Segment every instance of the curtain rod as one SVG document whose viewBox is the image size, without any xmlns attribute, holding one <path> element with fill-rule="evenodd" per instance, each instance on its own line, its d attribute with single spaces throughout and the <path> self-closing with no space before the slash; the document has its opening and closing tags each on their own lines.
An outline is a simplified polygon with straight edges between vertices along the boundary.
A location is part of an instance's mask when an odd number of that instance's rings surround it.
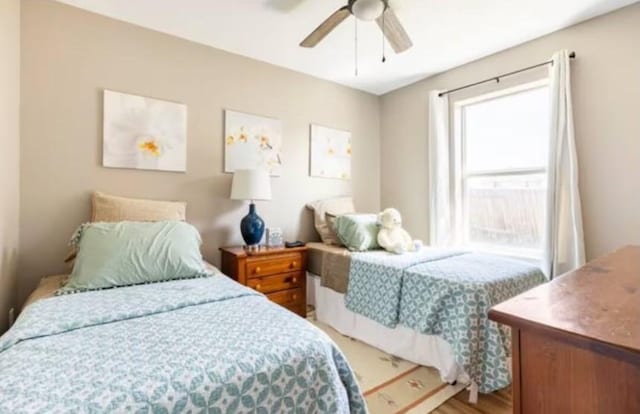
<svg viewBox="0 0 640 414">
<path fill-rule="evenodd" d="M 553 59 L 548 61 L 544 62 L 534 65 L 510 72 L 489 78 L 476 82 L 442 92 L 437 95 L 440 97 L 458 91 L 479 85 L 485 83 L 493 81 L 500 82 L 500 79 L 506 77 L 510 76 L 526 71 L 547 65 L 553 63 Z M 569 53 L 569 58 L 573 59 L 576 57 L 576 53 L 573 51 Z"/>
</svg>

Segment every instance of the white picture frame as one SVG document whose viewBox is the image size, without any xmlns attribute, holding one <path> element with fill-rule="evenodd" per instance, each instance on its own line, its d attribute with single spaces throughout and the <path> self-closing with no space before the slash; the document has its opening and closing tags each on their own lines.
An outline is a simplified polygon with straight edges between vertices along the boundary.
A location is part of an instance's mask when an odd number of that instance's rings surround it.
<svg viewBox="0 0 640 414">
<path fill-rule="evenodd" d="M 187 108 L 184 104 L 108 90 L 104 90 L 103 97 L 103 156 L 102 162 L 104 167 L 181 172 L 186 172 L 187 146 Z"/>
<path fill-rule="evenodd" d="M 225 173 L 232 173 L 238 169 L 266 169 L 273 176 L 280 176 L 282 172 L 281 150 L 282 146 L 282 122 L 277 119 L 230 110 L 225 110 L 225 127 L 224 144 L 225 152 L 224 169 Z"/>
<path fill-rule="evenodd" d="M 347 180 L 351 180 L 351 164 L 352 154 L 351 133 L 349 132 L 323 126 L 312 124 L 310 130 L 310 176 L 315 177 Z"/>
</svg>

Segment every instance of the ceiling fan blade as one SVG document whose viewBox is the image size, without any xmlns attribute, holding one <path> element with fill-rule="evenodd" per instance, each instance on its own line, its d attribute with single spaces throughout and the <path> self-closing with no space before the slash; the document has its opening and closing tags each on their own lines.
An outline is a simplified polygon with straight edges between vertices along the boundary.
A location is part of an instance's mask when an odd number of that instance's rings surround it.
<svg viewBox="0 0 640 414">
<path fill-rule="evenodd" d="M 351 13 L 348 6 L 344 6 L 331 15 L 300 43 L 300 46 L 310 48 L 314 47 L 349 16 Z"/>
<path fill-rule="evenodd" d="M 413 44 L 406 31 L 400 22 L 397 16 L 391 7 L 388 7 L 384 13 L 384 14 L 377 18 L 376 21 L 383 32 L 385 36 L 396 53 L 400 53 L 405 51 L 413 46 Z"/>
</svg>

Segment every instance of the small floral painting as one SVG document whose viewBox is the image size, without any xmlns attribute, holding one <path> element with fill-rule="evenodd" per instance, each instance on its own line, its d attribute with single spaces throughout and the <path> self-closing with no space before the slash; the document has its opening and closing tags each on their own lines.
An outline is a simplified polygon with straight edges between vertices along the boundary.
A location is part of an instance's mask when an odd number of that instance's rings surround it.
<svg viewBox="0 0 640 414">
<path fill-rule="evenodd" d="M 107 167 L 186 172 L 186 156 L 187 110 L 186 105 L 150 98 L 104 90 L 103 153 L 103 166 Z"/>
<path fill-rule="evenodd" d="M 347 180 L 351 179 L 351 159 L 352 155 L 351 138 L 351 133 L 349 132 L 324 127 L 316 125 L 311 125 L 311 156 L 310 175 L 314 177 L 333 178 Z"/>
<path fill-rule="evenodd" d="M 281 152 L 282 140 L 282 124 L 280 120 L 226 110 L 225 115 L 225 172 L 231 173 L 239 169 L 256 169 L 263 168 L 268 170 L 272 176 L 280 176 L 282 168 Z"/>
</svg>

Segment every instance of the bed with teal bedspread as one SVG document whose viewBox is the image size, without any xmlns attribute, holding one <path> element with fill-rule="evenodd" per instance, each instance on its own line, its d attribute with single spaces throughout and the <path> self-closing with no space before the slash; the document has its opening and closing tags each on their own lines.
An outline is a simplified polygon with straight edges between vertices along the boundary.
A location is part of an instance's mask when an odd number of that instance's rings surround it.
<svg viewBox="0 0 640 414">
<path fill-rule="evenodd" d="M 365 413 L 366 407 L 352 371 L 342 353 L 324 333 L 304 320 L 271 303 L 263 296 L 236 283 L 217 273 L 205 278 L 165 282 L 59 296 L 41 300 L 27 307 L 20 316 L 13 328 L 0 338 L 0 371 L 3 380 L 0 395 L 0 413 L 58 412 L 213 413 L 315 413 Z"/>
<path fill-rule="evenodd" d="M 345 297 L 345 306 L 350 310 L 392 328 L 396 326 L 398 321 L 402 284 L 405 270 L 417 264 L 448 258 L 465 253 L 457 250 L 430 248 L 425 248 L 420 251 L 400 255 L 387 252 L 382 250 L 359 253 L 352 253 L 348 279 L 348 288 Z"/>
<path fill-rule="evenodd" d="M 455 250 L 425 248 L 421 252 L 396 255 L 384 252 L 361 253 L 352 255 L 345 305 L 349 310 L 373 320 L 389 328 L 394 328 L 401 324 L 423 334 L 441 336 L 452 346 L 457 362 L 477 385 L 480 392 L 487 393 L 506 387 L 511 381 L 508 366 L 510 347 L 510 338 L 508 329 L 488 320 L 488 311 L 490 307 L 544 282 L 546 278 L 538 268 L 523 262 L 496 256 L 478 254 Z"/>
<path fill-rule="evenodd" d="M 492 306 L 543 283 L 546 279 L 538 268 L 523 262 L 485 254 L 464 254 L 443 260 L 433 261 L 410 267 L 405 271 L 399 311 L 399 324 L 424 334 L 441 336 L 452 346 L 457 362 L 477 385 L 480 392 L 487 393 L 506 387 L 511 383 L 509 367 L 510 343 L 510 332 L 508 328 L 488 319 L 488 311 Z"/>
</svg>

